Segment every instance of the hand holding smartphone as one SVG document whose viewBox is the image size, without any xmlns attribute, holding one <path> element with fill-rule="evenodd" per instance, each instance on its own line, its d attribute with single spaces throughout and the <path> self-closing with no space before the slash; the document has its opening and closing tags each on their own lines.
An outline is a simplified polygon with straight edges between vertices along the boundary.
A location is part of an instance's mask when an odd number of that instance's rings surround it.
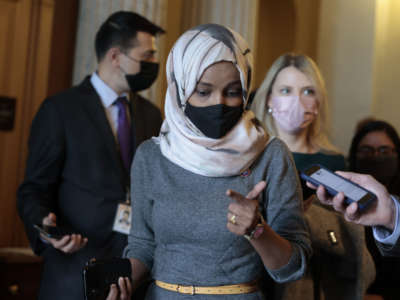
<svg viewBox="0 0 400 300">
<path fill-rule="evenodd" d="M 42 224 L 33 225 L 39 232 L 44 240 L 45 240 L 55 248 L 65 253 L 72 253 L 77 251 L 84 247 L 88 243 L 88 238 L 83 236 L 79 233 L 73 232 L 65 228 L 57 226 L 57 216 L 51 212 L 43 219 Z"/>
<path fill-rule="evenodd" d="M 372 203 L 377 199 L 376 195 L 373 193 L 353 182 L 348 180 L 347 179 L 332 172 L 326 168 L 320 165 L 312 165 L 311 167 L 301 173 L 301 178 L 311 183 L 316 186 L 323 185 L 328 193 L 332 196 L 335 196 L 338 192 L 343 192 L 345 196 L 345 203 L 350 204 L 353 202 L 357 202 L 359 210 L 362 211 L 364 210 Z"/>
<path fill-rule="evenodd" d="M 47 238 L 52 239 L 58 240 L 64 237 L 64 236 L 72 234 L 73 233 L 69 231 L 64 228 L 55 226 L 41 225 L 36 224 L 35 223 L 34 228 L 38 230 L 40 234 Z"/>
<path fill-rule="evenodd" d="M 115 291 L 114 296 L 110 290 L 110 285 L 119 285 L 119 287 L 123 293 L 131 294 L 131 285 L 130 281 L 132 268 L 129 259 L 121 258 L 110 258 L 101 260 L 93 259 L 89 260 L 83 270 L 84 291 L 86 300 L 109 299 L 119 299 L 118 294 L 118 290 Z M 124 279 L 123 286 L 119 284 L 120 277 Z"/>
</svg>

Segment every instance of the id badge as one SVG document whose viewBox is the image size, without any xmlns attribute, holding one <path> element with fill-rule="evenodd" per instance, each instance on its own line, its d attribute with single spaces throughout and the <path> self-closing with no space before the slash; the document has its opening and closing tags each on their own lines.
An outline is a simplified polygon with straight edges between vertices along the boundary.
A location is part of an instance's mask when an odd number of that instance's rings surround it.
<svg viewBox="0 0 400 300">
<path fill-rule="evenodd" d="M 131 207 L 129 204 L 125 203 L 120 203 L 118 206 L 114 220 L 113 231 L 120 232 L 120 233 L 128 235 L 130 231 L 131 225 Z"/>
</svg>

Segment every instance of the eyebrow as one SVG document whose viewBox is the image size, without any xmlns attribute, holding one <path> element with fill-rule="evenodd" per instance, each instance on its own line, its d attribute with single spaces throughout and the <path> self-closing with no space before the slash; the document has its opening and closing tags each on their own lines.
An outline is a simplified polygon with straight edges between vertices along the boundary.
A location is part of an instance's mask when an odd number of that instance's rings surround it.
<svg viewBox="0 0 400 300">
<path fill-rule="evenodd" d="M 301 87 L 301 89 L 316 89 L 316 87 L 312 85 L 309 85 Z M 291 88 L 294 86 L 286 84 L 285 84 L 281 84 L 277 86 L 280 88 L 285 87 Z"/>
<path fill-rule="evenodd" d="M 199 81 L 197 85 L 201 85 L 207 87 L 211 87 L 214 85 L 211 83 L 200 81 Z M 231 82 L 226 86 L 229 87 L 237 84 L 241 85 L 241 81 L 240 80 L 236 80 L 236 81 Z"/>
</svg>

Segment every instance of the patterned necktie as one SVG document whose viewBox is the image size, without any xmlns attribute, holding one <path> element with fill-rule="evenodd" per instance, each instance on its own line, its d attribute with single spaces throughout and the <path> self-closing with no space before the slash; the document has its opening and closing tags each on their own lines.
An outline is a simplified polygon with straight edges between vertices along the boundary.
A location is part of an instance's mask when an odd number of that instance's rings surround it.
<svg viewBox="0 0 400 300">
<path fill-rule="evenodd" d="M 132 141 L 131 134 L 132 136 L 131 128 L 127 113 L 127 109 L 128 101 L 126 97 L 118 97 L 114 104 L 118 107 L 118 120 L 117 135 L 120 148 L 120 152 L 123 163 L 129 173 L 132 159 Z"/>
</svg>

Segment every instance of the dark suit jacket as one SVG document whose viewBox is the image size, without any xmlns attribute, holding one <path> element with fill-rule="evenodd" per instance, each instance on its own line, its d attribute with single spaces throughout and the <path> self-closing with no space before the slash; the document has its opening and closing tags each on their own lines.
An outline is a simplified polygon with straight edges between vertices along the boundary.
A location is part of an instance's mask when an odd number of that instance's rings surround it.
<svg viewBox="0 0 400 300">
<path fill-rule="evenodd" d="M 378 248 L 382 255 L 385 256 L 400 257 L 400 238 L 395 245 L 381 244 L 383 243 L 376 242 Z"/>
<path fill-rule="evenodd" d="M 376 241 L 376 244 L 380 252 L 383 256 L 400 257 L 400 237 L 394 245 L 383 244 Z M 398 194 L 397 196 L 393 196 L 396 201 L 400 201 L 399 198 Z M 400 231 L 400 226 L 397 226 L 397 232 Z M 400 222 L 400 220 L 397 220 L 397 222 Z"/>
<path fill-rule="evenodd" d="M 126 236 L 112 231 L 113 222 L 118 203 L 126 200 L 126 189 L 130 182 L 129 173 L 123 166 L 113 134 L 100 99 L 87 77 L 81 84 L 45 100 L 32 123 L 25 179 L 18 191 L 18 211 L 24 223 L 33 250 L 44 258 L 44 267 L 39 299 L 83 299 L 82 267 L 92 257 L 100 258 L 121 256 L 126 240 Z M 74 254 L 67 255 L 42 242 L 32 225 L 40 222 L 50 212 L 57 214 L 57 225 L 66 227 L 88 238 L 88 245 Z M 134 95 L 131 99 L 132 132 L 135 148 L 144 140 L 159 133 L 162 120 L 160 111 L 151 103 L 138 95 Z"/>
</svg>

